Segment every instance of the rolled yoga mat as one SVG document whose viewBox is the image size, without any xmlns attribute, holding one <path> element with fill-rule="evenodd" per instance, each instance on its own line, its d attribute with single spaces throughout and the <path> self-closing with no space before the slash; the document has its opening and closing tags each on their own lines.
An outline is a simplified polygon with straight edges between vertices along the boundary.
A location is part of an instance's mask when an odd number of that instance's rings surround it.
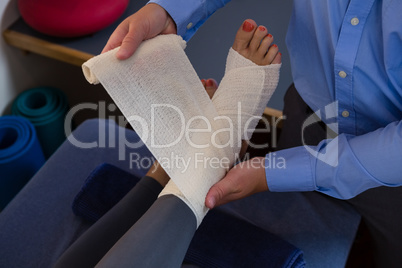
<svg viewBox="0 0 402 268">
<path fill-rule="evenodd" d="M 38 140 L 35 129 L 31 122 L 24 118 L 16 116 L 2 116 L 0 119 L 0 210 L 2 210 L 45 162 L 45 158 Z"/>
<path fill-rule="evenodd" d="M 24 117 L 30 121 L 35 127 L 39 141 L 42 147 L 45 157 L 48 158 L 62 143 L 66 139 L 64 128 L 64 119 L 68 109 L 68 104 L 67 99 L 64 93 L 57 89 L 48 87 L 40 87 L 27 90 L 23 92 L 17 97 L 12 106 L 12 114 Z"/>
</svg>

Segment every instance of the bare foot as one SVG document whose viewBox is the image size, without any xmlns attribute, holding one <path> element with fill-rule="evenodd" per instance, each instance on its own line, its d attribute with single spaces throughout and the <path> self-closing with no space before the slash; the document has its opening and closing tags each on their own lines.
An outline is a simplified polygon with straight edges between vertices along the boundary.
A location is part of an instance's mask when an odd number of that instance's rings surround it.
<svg viewBox="0 0 402 268">
<path fill-rule="evenodd" d="M 248 19 L 243 22 L 236 35 L 232 48 L 244 57 L 254 62 L 255 64 L 260 65 L 278 64 L 281 63 L 281 55 L 276 44 L 273 44 L 273 36 L 269 34 L 265 26 L 258 26 L 252 19 Z"/>
</svg>

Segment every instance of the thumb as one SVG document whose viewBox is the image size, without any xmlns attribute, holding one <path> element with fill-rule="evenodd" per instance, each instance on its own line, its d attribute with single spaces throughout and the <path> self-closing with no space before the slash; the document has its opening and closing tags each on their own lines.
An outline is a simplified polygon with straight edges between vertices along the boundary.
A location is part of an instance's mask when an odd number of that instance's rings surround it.
<svg viewBox="0 0 402 268">
<path fill-rule="evenodd" d="M 205 205 L 210 209 L 215 208 L 213 207 L 219 206 L 226 203 L 230 201 L 228 197 L 234 193 L 234 189 L 232 189 L 232 184 L 227 177 L 225 177 L 220 181 L 212 186 L 207 194 L 205 201 Z"/>
</svg>

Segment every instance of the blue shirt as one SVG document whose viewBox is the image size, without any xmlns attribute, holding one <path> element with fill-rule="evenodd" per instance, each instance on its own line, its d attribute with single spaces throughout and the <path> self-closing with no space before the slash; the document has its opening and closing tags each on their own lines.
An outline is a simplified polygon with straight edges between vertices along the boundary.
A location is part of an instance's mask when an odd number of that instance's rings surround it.
<svg viewBox="0 0 402 268">
<path fill-rule="evenodd" d="M 324 140 L 317 146 L 302 146 L 276 152 L 266 156 L 266 177 L 270 191 L 319 191 L 337 198 L 348 199 L 370 188 L 381 186 L 402 186 L 402 22 L 400 18 L 402 11 L 402 1 L 398 0 L 296 0 L 294 4 L 293 11 L 287 35 L 287 44 L 290 56 L 293 77 L 296 88 L 304 100 L 328 126 L 339 134 L 335 139 Z M 226 4 L 229 0 L 155 0 L 154 2 L 164 7 L 176 22 L 178 33 L 187 41 L 211 14 Z"/>
</svg>

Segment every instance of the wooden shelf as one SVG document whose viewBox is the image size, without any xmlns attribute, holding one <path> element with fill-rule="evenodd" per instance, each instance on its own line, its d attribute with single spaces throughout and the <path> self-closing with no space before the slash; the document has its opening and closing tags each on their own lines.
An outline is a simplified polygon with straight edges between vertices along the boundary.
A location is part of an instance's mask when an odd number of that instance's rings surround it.
<svg viewBox="0 0 402 268">
<path fill-rule="evenodd" d="M 75 65 L 80 66 L 89 59 L 95 55 L 88 53 L 47 41 L 43 40 L 39 38 L 28 35 L 15 31 L 7 29 L 3 32 L 3 36 L 6 42 L 10 45 L 26 51 L 32 52 L 43 56 L 51 58 L 71 64 Z"/>
<path fill-rule="evenodd" d="M 268 107 L 266 107 L 264 111 L 263 115 L 267 117 L 273 117 L 277 120 L 281 120 L 283 116 L 283 112 L 279 110 Z M 279 124 L 278 127 L 281 127 L 282 124 Z"/>
</svg>

